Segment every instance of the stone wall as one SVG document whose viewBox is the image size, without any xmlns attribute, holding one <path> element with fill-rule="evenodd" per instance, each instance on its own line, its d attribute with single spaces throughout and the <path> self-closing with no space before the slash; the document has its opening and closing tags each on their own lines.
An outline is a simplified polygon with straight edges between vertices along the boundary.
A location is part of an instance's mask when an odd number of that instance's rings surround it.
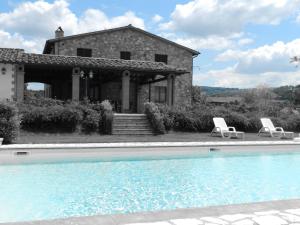
<svg viewBox="0 0 300 225">
<path fill-rule="evenodd" d="M 10 64 L 4 64 L 0 63 L 0 100 L 11 100 L 14 98 L 15 92 L 15 87 L 14 83 L 15 83 L 14 69 L 14 65 Z"/>
<path fill-rule="evenodd" d="M 174 96 L 174 103 L 179 105 L 190 104 L 191 100 L 192 74 L 192 70 L 193 58 L 192 53 L 183 48 L 171 44 L 148 35 L 141 32 L 129 29 L 124 29 L 111 32 L 87 35 L 69 39 L 62 40 L 55 44 L 55 53 L 62 55 L 77 55 L 77 48 L 88 48 L 92 49 L 92 56 L 95 57 L 116 58 L 120 58 L 120 51 L 127 51 L 131 52 L 131 60 L 138 60 L 155 61 L 155 54 L 164 54 L 168 55 L 168 64 L 181 68 L 186 69 L 191 72 L 177 77 L 176 78 Z M 139 88 L 138 104 L 139 112 L 143 111 L 141 102 L 147 102 L 149 98 L 146 93 L 143 93 L 143 90 L 148 91 L 148 84 L 147 87 L 143 87 Z M 154 86 L 157 84 L 151 84 L 153 91 L 150 92 L 154 95 Z M 166 85 L 166 82 L 160 82 L 160 85 Z"/>
</svg>

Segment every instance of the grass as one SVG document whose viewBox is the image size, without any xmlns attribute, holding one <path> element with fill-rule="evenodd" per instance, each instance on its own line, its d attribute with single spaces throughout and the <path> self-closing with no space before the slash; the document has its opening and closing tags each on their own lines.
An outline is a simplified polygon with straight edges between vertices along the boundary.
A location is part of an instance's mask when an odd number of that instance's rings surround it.
<svg viewBox="0 0 300 225">
<path fill-rule="evenodd" d="M 130 135 L 101 135 L 97 133 L 88 135 L 84 134 L 76 133 L 36 133 L 24 131 L 21 131 L 18 139 L 16 143 L 20 144 L 24 144 L 51 143 L 105 143 L 128 142 L 190 142 L 225 141 L 240 141 L 243 139 L 231 139 L 216 137 L 211 137 L 209 133 L 201 133 L 179 132 L 169 132 L 169 134 L 152 136 L 148 135 L 140 135 L 136 136 Z M 257 133 L 246 133 L 244 141 L 277 141 L 282 139 L 266 137 L 261 137 L 257 136 Z"/>
</svg>

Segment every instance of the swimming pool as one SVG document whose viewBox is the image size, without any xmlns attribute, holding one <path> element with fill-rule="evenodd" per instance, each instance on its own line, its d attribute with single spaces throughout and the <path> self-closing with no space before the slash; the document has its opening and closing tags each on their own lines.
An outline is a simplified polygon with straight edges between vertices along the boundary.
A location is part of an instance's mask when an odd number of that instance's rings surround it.
<svg viewBox="0 0 300 225">
<path fill-rule="evenodd" d="M 300 198 L 300 153 L 249 153 L 245 154 L 233 153 L 212 152 L 207 154 L 196 155 L 188 158 L 144 160 L 106 161 L 90 161 L 8 165 L 0 165 L 0 222 L 39 220 L 101 214 L 108 214 L 163 210 L 243 203 Z"/>
</svg>

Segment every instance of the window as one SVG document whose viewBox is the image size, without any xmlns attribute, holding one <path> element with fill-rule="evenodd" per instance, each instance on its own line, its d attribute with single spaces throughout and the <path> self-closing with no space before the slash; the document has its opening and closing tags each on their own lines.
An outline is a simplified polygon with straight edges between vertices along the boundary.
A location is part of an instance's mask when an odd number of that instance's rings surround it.
<svg viewBox="0 0 300 225">
<path fill-rule="evenodd" d="M 7 70 L 4 66 L 1 70 L 1 74 L 4 75 L 6 74 Z"/>
<path fill-rule="evenodd" d="M 155 102 L 158 103 L 166 103 L 166 98 L 167 88 L 162 86 L 156 86 L 155 89 Z"/>
<path fill-rule="evenodd" d="M 92 57 L 92 49 L 81 48 L 77 48 L 77 56 L 86 57 Z"/>
<path fill-rule="evenodd" d="M 131 60 L 131 52 L 125 51 L 121 51 L 120 54 L 120 59 L 129 60 Z"/>
<path fill-rule="evenodd" d="M 168 64 L 168 55 L 156 54 L 155 55 L 155 62 L 165 62 L 163 63 Z"/>
</svg>

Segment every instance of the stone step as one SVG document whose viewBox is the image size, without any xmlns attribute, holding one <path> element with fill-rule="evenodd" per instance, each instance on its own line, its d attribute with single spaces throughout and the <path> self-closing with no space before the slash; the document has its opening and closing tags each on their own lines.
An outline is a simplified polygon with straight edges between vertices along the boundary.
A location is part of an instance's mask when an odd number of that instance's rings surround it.
<svg viewBox="0 0 300 225">
<path fill-rule="evenodd" d="M 114 125 L 113 130 L 148 130 L 152 132 L 152 128 L 149 126 L 145 126 L 141 127 L 137 126 L 115 126 Z"/>
<path fill-rule="evenodd" d="M 142 119 L 146 119 L 148 117 L 144 114 L 124 114 L 126 115 L 118 114 L 114 114 L 114 118 L 118 118 L 127 119 L 131 118 L 132 119 L 138 119 L 138 118 Z"/>
<path fill-rule="evenodd" d="M 152 130 L 146 129 L 140 130 L 142 129 L 115 129 L 114 131 L 113 129 L 113 134 L 116 135 L 153 135 L 153 134 Z"/>
<path fill-rule="evenodd" d="M 145 123 L 136 123 L 132 122 L 134 123 L 113 123 L 113 127 L 122 127 L 126 126 L 133 127 L 147 127 L 147 128 L 151 127 L 149 123 L 143 122 Z"/>
<path fill-rule="evenodd" d="M 114 117 L 114 120 L 122 120 L 126 121 L 131 120 L 147 120 L 147 117 Z"/>
<path fill-rule="evenodd" d="M 148 125 L 149 123 L 149 122 L 144 120 L 142 121 L 135 121 L 137 120 L 131 121 L 125 121 L 121 120 L 123 121 L 118 120 L 114 120 L 113 122 L 114 126 L 116 124 L 124 124 L 122 125 L 126 124 L 130 124 L 141 125 Z"/>
<path fill-rule="evenodd" d="M 150 124 L 145 114 L 114 114 L 113 129 L 113 134 L 118 135 L 153 135 L 153 132 Z"/>
<path fill-rule="evenodd" d="M 114 116 L 119 116 L 124 117 L 128 116 L 137 117 L 142 116 L 146 116 L 146 114 L 132 114 L 118 113 L 114 113 Z"/>
</svg>

